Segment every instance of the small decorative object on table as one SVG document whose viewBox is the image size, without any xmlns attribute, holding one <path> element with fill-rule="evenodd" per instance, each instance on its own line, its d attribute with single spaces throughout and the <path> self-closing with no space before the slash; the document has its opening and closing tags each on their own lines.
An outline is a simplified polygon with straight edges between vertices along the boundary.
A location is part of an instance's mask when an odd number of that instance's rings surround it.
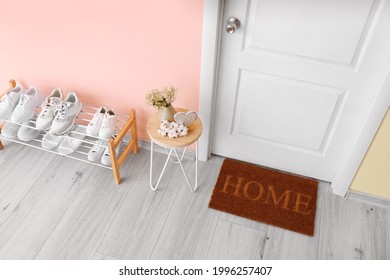
<svg viewBox="0 0 390 280">
<path fill-rule="evenodd" d="M 155 89 L 147 93 L 146 98 L 146 103 L 155 107 L 159 109 L 160 111 L 160 115 L 161 121 L 166 120 L 170 122 L 174 121 L 174 116 L 176 112 L 172 105 L 170 105 L 174 102 L 176 95 L 177 89 L 172 86 L 171 86 L 158 90 L 160 89 Z"/>
<path fill-rule="evenodd" d="M 167 136 L 171 138 L 183 137 L 184 136 L 188 135 L 188 128 L 183 124 L 179 124 L 175 122 L 170 122 L 166 120 L 162 120 L 164 121 L 161 121 L 160 128 L 158 129 L 158 133 L 162 136 L 164 137 Z"/>
<path fill-rule="evenodd" d="M 181 112 L 175 114 L 174 116 L 175 122 L 179 124 L 179 125 L 190 126 L 194 123 L 197 118 L 197 113 L 193 111 L 188 111 L 187 113 Z"/>
</svg>

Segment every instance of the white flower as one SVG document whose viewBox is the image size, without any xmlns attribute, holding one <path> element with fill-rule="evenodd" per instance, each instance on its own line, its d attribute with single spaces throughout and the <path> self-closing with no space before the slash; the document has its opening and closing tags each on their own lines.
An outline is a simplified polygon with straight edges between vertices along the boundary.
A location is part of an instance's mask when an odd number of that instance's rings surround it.
<svg viewBox="0 0 390 280">
<path fill-rule="evenodd" d="M 171 138 L 182 137 L 188 135 L 188 129 L 185 125 L 176 123 L 177 122 L 170 122 L 166 120 L 162 120 L 160 124 L 160 128 L 157 131 L 160 135 L 164 137 L 167 136 Z"/>
<path fill-rule="evenodd" d="M 188 135 L 188 132 L 187 131 L 183 131 L 179 133 L 179 136 L 182 137 Z"/>
<path fill-rule="evenodd" d="M 178 123 L 172 122 L 169 124 L 170 129 L 171 128 L 177 128 L 178 125 L 176 124 Z"/>
<path fill-rule="evenodd" d="M 173 131 L 170 131 L 168 134 L 168 135 L 170 138 L 174 138 L 178 137 L 178 133 Z"/>
</svg>

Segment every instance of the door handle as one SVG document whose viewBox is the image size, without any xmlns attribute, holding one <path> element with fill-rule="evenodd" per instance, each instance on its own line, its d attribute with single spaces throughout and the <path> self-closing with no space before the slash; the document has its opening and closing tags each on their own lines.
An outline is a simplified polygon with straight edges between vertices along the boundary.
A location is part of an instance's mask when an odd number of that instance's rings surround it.
<svg viewBox="0 0 390 280">
<path fill-rule="evenodd" d="M 232 34 L 235 33 L 236 30 L 240 28 L 241 24 L 239 20 L 235 17 L 230 17 L 227 21 L 226 27 L 226 31 L 228 34 Z"/>
</svg>

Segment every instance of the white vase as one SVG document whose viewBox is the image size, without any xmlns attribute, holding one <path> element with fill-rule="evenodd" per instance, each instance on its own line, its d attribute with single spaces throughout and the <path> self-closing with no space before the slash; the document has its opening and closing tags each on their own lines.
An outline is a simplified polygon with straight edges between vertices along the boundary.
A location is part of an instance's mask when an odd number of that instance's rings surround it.
<svg viewBox="0 0 390 280">
<path fill-rule="evenodd" d="M 164 107 L 160 108 L 160 117 L 161 121 L 164 120 L 168 120 L 170 122 L 174 121 L 174 116 L 176 113 L 176 112 L 172 105 L 168 106 L 170 107 Z"/>
</svg>

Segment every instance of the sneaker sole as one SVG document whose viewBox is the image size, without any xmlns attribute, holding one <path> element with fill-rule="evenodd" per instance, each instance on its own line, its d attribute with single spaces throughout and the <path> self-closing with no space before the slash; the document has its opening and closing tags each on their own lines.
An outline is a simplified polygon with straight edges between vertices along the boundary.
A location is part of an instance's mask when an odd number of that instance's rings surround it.
<svg viewBox="0 0 390 280">
<path fill-rule="evenodd" d="M 31 141 L 37 138 L 39 135 L 36 136 L 32 138 L 32 137 L 27 138 L 22 136 L 21 138 L 18 134 L 17 136 L 19 137 L 17 137 L 20 141 L 27 142 Z"/>
</svg>

